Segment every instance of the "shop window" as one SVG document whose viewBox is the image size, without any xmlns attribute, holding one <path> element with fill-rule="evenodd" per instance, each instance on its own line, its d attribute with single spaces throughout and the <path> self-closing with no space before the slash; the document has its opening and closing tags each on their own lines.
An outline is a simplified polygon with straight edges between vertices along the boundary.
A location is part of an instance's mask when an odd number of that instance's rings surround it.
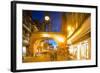
<svg viewBox="0 0 100 73">
<path fill-rule="evenodd" d="M 88 53 L 89 53 L 88 45 L 88 41 L 85 41 L 81 42 L 79 44 L 75 45 L 70 45 L 69 48 L 69 53 L 73 60 L 74 59 L 78 59 L 79 60 L 84 59 L 88 59 L 89 55 Z"/>
</svg>

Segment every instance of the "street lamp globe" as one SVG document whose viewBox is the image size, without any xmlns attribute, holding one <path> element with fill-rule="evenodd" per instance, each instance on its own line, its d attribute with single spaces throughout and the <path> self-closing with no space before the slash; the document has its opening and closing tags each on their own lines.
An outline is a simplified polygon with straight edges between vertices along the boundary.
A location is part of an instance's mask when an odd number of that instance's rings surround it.
<svg viewBox="0 0 100 73">
<path fill-rule="evenodd" d="M 45 21 L 49 21 L 50 19 L 50 17 L 49 16 L 45 16 Z"/>
</svg>

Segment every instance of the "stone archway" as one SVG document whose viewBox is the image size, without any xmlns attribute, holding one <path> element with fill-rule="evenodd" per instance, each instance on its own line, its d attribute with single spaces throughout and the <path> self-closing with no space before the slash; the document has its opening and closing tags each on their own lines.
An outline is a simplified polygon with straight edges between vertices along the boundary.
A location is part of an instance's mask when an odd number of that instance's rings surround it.
<svg viewBox="0 0 100 73">
<path fill-rule="evenodd" d="M 33 44 L 33 53 L 34 51 L 33 55 L 34 53 L 34 57 L 37 52 L 41 52 L 41 51 L 45 50 L 45 51 L 50 49 L 50 47 L 53 47 L 53 49 L 57 49 L 56 48 L 58 44 L 54 39 L 50 38 L 39 38 L 41 39 L 37 39 Z M 55 42 L 56 44 L 57 45 L 54 44 Z M 51 43 L 50 44 L 50 42 L 51 42 Z M 55 46 L 56 46 L 56 47 L 55 48 Z"/>
<path fill-rule="evenodd" d="M 65 36 L 64 35 L 60 33 L 46 32 L 37 32 L 39 33 L 35 33 L 31 35 L 30 40 L 29 46 L 28 51 L 29 49 L 28 54 L 30 56 L 34 56 L 37 50 L 37 47 L 41 47 L 42 46 L 37 46 L 41 44 L 40 42 L 47 39 L 52 39 L 58 44 L 57 48 L 58 47 L 57 51 L 58 55 L 64 55 L 65 52 L 66 54 L 67 48 L 66 47 L 67 43 L 66 45 L 67 41 L 65 40 L 67 40 Z M 60 59 L 59 58 L 59 60 L 60 60 Z"/>
</svg>

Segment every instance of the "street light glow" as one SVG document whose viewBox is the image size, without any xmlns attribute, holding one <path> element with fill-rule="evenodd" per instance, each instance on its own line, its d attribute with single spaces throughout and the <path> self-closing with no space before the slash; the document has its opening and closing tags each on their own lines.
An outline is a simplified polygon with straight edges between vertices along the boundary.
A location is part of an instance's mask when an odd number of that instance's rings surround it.
<svg viewBox="0 0 100 73">
<path fill-rule="evenodd" d="M 48 34 L 42 34 L 43 37 L 50 37 L 50 35 Z"/>
<path fill-rule="evenodd" d="M 50 20 L 50 17 L 49 16 L 45 16 L 45 20 L 48 21 Z"/>
<path fill-rule="evenodd" d="M 71 26 L 68 26 L 67 30 L 69 31 L 67 32 L 71 31 L 72 27 L 71 29 Z"/>
<path fill-rule="evenodd" d="M 71 36 L 74 30 L 75 29 L 71 26 L 68 26 L 67 28 L 68 36 L 67 37 Z"/>
<path fill-rule="evenodd" d="M 65 37 L 57 36 L 56 35 L 56 39 L 60 42 L 64 42 L 65 41 L 64 38 Z"/>
</svg>

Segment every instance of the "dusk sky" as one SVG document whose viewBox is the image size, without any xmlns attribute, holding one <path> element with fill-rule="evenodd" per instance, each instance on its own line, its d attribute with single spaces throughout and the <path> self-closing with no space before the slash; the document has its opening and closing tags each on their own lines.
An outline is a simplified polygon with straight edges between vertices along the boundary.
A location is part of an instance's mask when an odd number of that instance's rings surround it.
<svg viewBox="0 0 100 73">
<path fill-rule="evenodd" d="M 50 18 L 50 22 L 52 27 L 52 31 L 50 32 L 60 32 L 61 27 L 60 29 L 62 21 L 62 13 L 60 12 L 48 12 L 48 14 Z M 32 20 L 37 19 L 41 24 L 44 20 L 45 14 L 45 11 L 32 11 Z"/>
</svg>

